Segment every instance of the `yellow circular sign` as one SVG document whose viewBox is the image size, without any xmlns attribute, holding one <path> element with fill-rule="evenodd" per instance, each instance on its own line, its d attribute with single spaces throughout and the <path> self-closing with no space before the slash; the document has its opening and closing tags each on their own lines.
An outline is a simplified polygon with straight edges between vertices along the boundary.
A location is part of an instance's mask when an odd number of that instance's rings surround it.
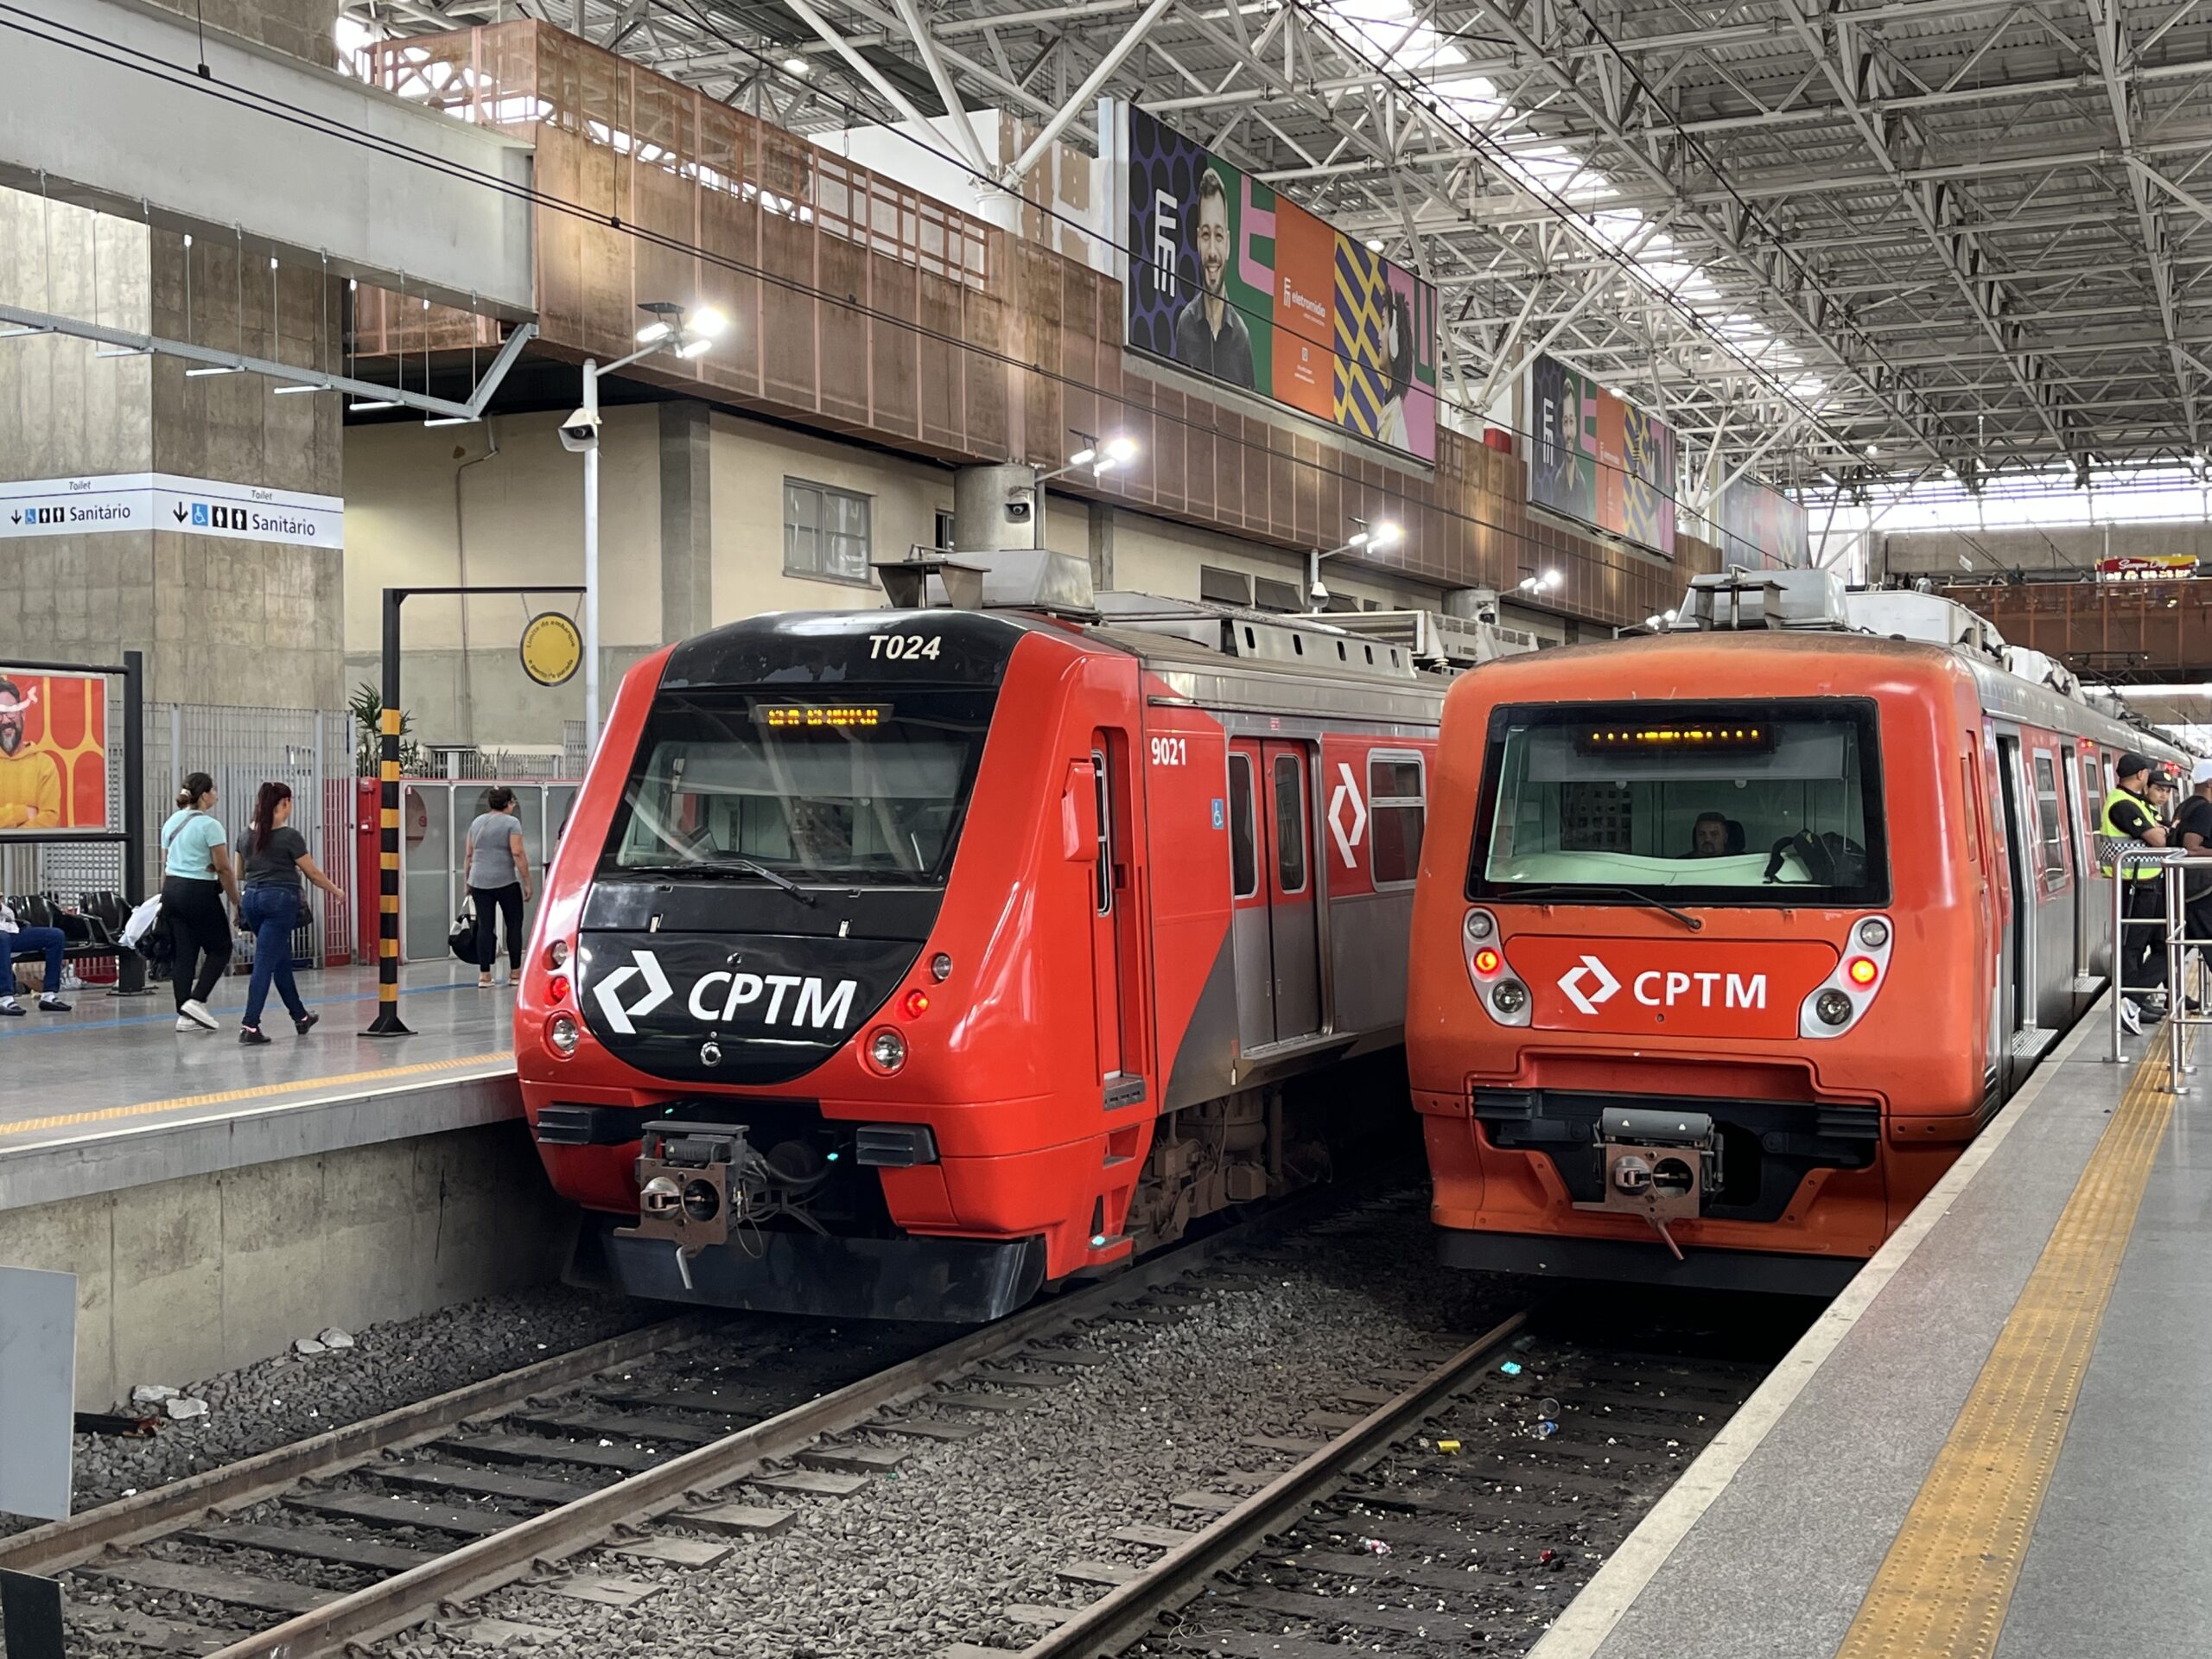
<svg viewBox="0 0 2212 1659">
<path fill-rule="evenodd" d="M 538 613 L 527 622 L 520 641 L 519 654 L 523 668 L 533 681 L 548 687 L 560 685 L 574 676 L 582 662 L 582 640 L 576 625 L 569 616 L 556 612 Z"/>
</svg>

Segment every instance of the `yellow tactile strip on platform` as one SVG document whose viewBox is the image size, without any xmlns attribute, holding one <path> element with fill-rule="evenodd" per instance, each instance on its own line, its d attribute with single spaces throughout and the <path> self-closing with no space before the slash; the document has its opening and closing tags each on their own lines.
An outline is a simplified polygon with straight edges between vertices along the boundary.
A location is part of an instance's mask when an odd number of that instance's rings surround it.
<svg viewBox="0 0 2212 1659">
<path fill-rule="evenodd" d="M 512 1065 L 512 1054 L 495 1052 L 386 1067 L 350 1073 L 248 1086 L 232 1090 L 46 1116 L 0 1125 L 0 1142 L 13 1136 L 290 1094 L 306 1094 L 385 1083 L 496 1063 Z"/>
<path fill-rule="evenodd" d="M 2170 1064 L 2163 1042 L 2140 1060 L 1838 1651 L 1836 1659 L 1986 1659 L 1995 1651 L 2026 1549 L 2060 1452 L 2158 1146 L 2172 1114 L 2174 1098 L 2163 1090 Z"/>
</svg>

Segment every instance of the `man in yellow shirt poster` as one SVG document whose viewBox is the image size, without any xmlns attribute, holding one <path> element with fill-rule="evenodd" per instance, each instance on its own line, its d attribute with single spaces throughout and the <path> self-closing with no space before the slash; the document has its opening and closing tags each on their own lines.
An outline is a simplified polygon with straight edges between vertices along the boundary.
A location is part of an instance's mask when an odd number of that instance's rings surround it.
<svg viewBox="0 0 2212 1659">
<path fill-rule="evenodd" d="M 98 678 L 54 676 L 0 675 L 0 836 L 10 831 L 105 828 L 105 686 Z"/>
</svg>

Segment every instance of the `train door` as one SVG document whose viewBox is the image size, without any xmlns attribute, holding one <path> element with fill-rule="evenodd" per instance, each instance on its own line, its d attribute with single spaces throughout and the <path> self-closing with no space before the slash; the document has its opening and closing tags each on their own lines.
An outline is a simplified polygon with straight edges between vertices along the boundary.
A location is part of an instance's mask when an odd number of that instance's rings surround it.
<svg viewBox="0 0 2212 1659">
<path fill-rule="evenodd" d="M 2093 963 L 2090 926 L 2094 898 L 2090 883 L 2095 867 L 2091 842 L 2092 825 L 2086 820 L 2081 783 L 2090 764 L 2087 757 L 2077 757 L 2077 763 L 2069 763 L 2068 750 L 2063 747 L 2056 761 L 2063 779 L 2066 815 L 2073 855 L 2073 992 L 2078 996 L 2092 990 Z"/>
<path fill-rule="evenodd" d="M 1274 986 L 1274 1038 L 1278 1042 L 1318 1033 L 1321 1027 L 1318 912 L 1313 866 L 1309 755 L 1305 745 L 1272 741 L 1261 745 L 1265 767 L 1268 858 L 1263 874 L 1268 889 Z"/>
<path fill-rule="evenodd" d="M 1143 1099 L 1143 1044 L 1139 1005 L 1137 923 L 1130 852 L 1136 829 L 1126 739 L 1120 731 L 1094 730 L 1090 759 L 1096 823 L 1096 857 L 1091 893 L 1091 937 L 1096 1027 L 1100 1073 L 1105 1103 L 1110 1109 Z"/>
<path fill-rule="evenodd" d="M 1268 861 L 1262 804 L 1262 757 L 1258 741 L 1240 739 L 1229 746 L 1227 788 L 1232 887 L 1231 936 L 1235 963 L 1239 1051 L 1249 1052 L 1274 1041 L 1274 986 L 1268 882 L 1263 870 Z"/>
<path fill-rule="evenodd" d="M 2006 979 L 2012 1001 L 2007 1034 L 2034 1025 L 2035 999 L 2034 949 L 2036 913 L 2039 886 L 2031 865 L 2035 855 L 2023 773 L 2021 741 L 2017 734 L 2000 734 L 1998 739 L 2000 785 L 2007 851 L 2006 870 L 2012 897 L 2005 939 L 2009 970 Z"/>
</svg>

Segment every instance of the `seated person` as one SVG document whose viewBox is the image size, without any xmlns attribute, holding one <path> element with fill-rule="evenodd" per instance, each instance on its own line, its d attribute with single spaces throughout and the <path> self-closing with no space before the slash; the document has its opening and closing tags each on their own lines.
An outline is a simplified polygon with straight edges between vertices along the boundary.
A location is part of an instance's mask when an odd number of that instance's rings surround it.
<svg viewBox="0 0 2212 1659">
<path fill-rule="evenodd" d="M 1691 848 L 1687 856 L 1694 859 L 1725 856 L 1732 850 L 1729 821 L 1720 812 L 1709 810 L 1699 815 L 1693 826 Z"/>
<path fill-rule="evenodd" d="M 5 986 L 0 986 L 0 1016 L 22 1016 L 27 1012 L 16 998 L 12 964 L 16 956 L 43 953 L 46 963 L 44 988 L 36 1003 L 41 1012 L 67 1013 L 72 1006 L 60 1000 L 66 937 L 59 928 L 22 925 L 12 907 L 0 901 L 0 969 L 5 969 Z"/>
</svg>

